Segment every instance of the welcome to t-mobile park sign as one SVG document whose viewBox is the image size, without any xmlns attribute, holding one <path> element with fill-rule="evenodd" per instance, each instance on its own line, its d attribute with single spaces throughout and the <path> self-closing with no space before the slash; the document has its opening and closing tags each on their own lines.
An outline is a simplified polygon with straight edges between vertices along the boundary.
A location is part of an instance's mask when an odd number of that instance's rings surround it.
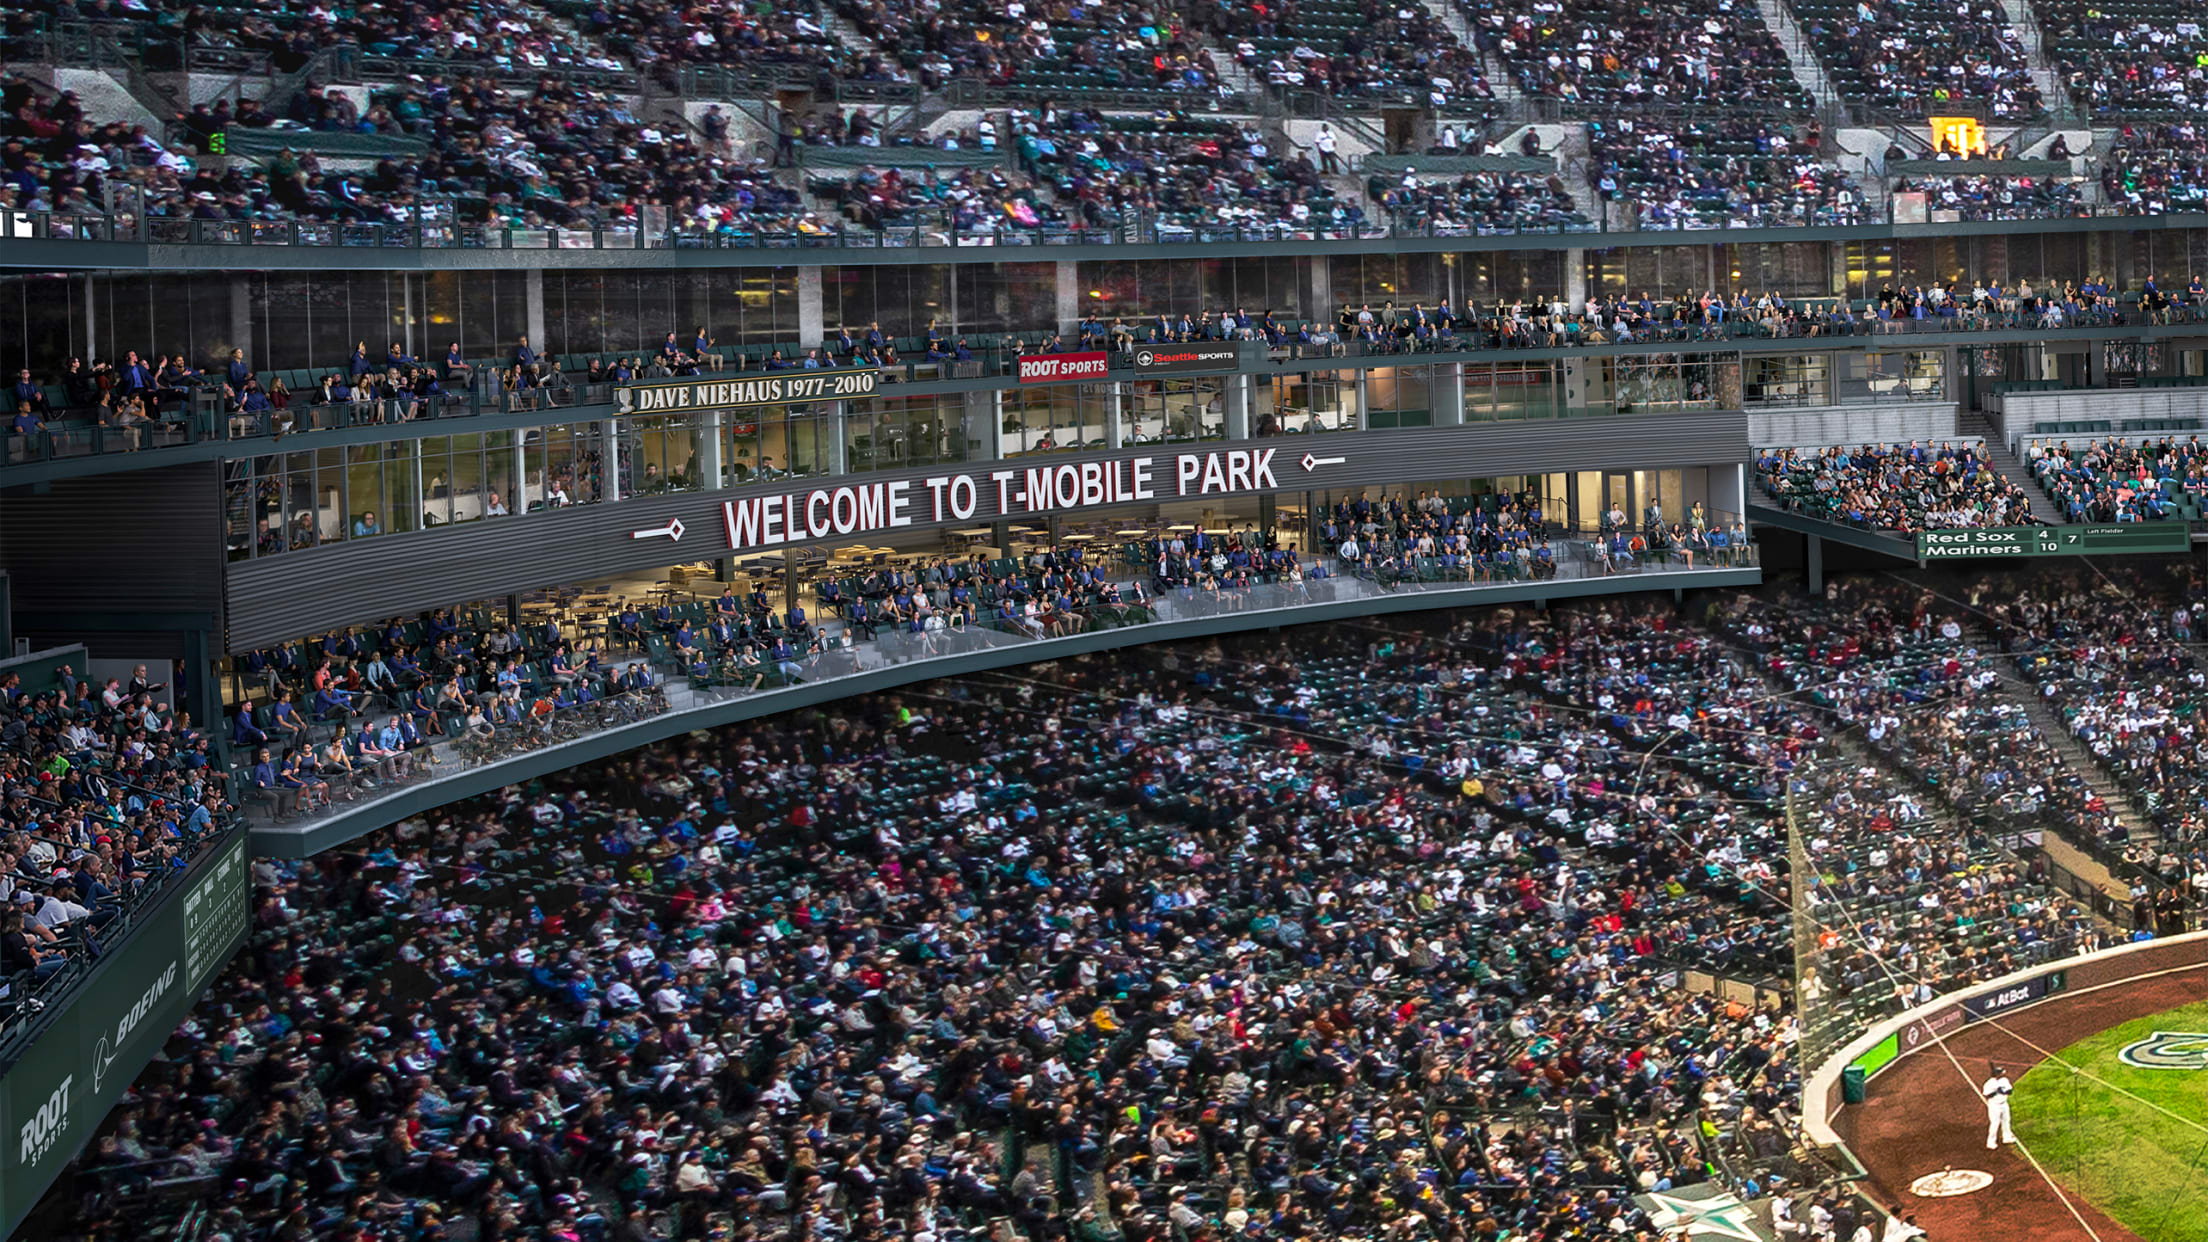
<svg viewBox="0 0 2208 1242">
<path fill-rule="evenodd" d="M 1282 486 L 1275 473 L 1276 448 L 1223 450 L 944 474 L 915 479 L 875 481 L 774 493 L 724 502 L 721 509 L 729 548 L 739 551 L 944 522 L 1036 516 L 1058 511 L 1125 503 L 1279 490 Z M 1344 458 L 1318 458 L 1306 453 L 1297 463 L 1306 471 L 1343 462 Z"/>
</svg>

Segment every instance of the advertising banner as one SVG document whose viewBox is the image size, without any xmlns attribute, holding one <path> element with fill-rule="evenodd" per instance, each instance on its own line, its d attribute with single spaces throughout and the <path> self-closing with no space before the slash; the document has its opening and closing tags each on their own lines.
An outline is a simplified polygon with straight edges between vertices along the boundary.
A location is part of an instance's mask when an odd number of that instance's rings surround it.
<svg viewBox="0 0 2208 1242">
<path fill-rule="evenodd" d="M 1147 374 L 1187 374 L 1237 371 L 1241 356 L 1241 346 L 1232 342 L 1147 345 L 1135 347 L 1134 360 L 1136 371 Z"/>
<path fill-rule="evenodd" d="M 646 385 L 626 385 L 614 389 L 615 412 L 620 415 L 638 415 L 863 398 L 875 393 L 880 373 L 873 369 L 821 370 L 791 370 L 757 378 L 672 381 Z"/>
<path fill-rule="evenodd" d="M 1018 359 L 1018 379 L 1021 384 L 1064 382 L 1078 380 L 1101 380 L 1107 377 L 1108 355 L 1101 351 L 1037 355 L 1021 355 Z"/>
</svg>

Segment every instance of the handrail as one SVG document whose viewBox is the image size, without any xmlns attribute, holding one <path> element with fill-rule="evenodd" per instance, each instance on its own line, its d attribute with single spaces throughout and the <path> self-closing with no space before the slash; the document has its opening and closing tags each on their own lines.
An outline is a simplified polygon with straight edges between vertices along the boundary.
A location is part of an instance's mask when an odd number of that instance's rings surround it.
<svg viewBox="0 0 2208 1242">
<path fill-rule="evenodd" d="M 2208 212 L 2146 213 L 2125 204 L 2081 203 L 2066 205 L 1957 208 L 1959 220 L 1909 224 L 1873 217 L 1854 220 L 1807 219 L 1753 222 L 1627 219 L 1611 225 L 1588 220 L 1521 224 L 1459 223 L 1404 218 L 1332 223 L 1222 224 L 1145 212 L 1109 225 L 1042 224 L 971 227 L 937 215 L 867 230 L 845 220 L 817 222 L 763 221 L 706 232 L 666 228 L 639 229 L 633 223 L 527 228 L 498 223 L 353 221 L 204 219 L 130 212 L 25 212 L 0 221 L 0 241 L 95 242 L 185 246 L 367 249 L 418 252 L 533 251 L 833 251 L 1277 244 L 1307 248 L 1316 243 L 1555 237 L 1560 244 L 1583 245 L 1598 237 L 1654 236 L 1725 230 L 1925 229 L 1930 234 L 1951 223 L 2161 220 L 2167 228 L 2208 227 Z"/>
</svg>

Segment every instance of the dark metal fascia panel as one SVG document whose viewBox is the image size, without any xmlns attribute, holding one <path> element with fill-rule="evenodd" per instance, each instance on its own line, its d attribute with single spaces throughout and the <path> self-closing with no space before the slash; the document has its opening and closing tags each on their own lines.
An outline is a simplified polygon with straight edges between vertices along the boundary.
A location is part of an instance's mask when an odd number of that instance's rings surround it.
<svg viewBox="0 0 2208 1242">
<path fill-rule="evenodd" d="M 907 482 L 924 502 L 923 479 L 959 472 L 976 476 L 983 507 L 969 518 L 914 524 L 912 532 L 987 522 L 998 516 L 990 470 L 1123 462 L 1147 456 L 1166 464 L 1158 476 L 1161 503 L 1183 503 L 1201 498 L 1173 496 L 1170 459 L 1183 452 L 1272 451 L 1277 492 L 1388 487 L 1420 481 L 1593 470 L 1703 466 L 1745 462 L 1750 455 L 1745 416 L 1739 412 L 1470 425 L 1153 447 L 880 472 L 724 490 L 649 497 L 393 535 L 233 563 L 228 568 L 229 650 L 240 651 L 374 619 L 529 590 L 652 569 L 729 553 L 720 510 L 724 501 L 838 485 Z M 680 518 L 687 531 L 680 542 L 629 539 L 629 533 Z M 1307 452 L 1346 459 L 1304 471 L 1298 461 Z"/>
</svg>

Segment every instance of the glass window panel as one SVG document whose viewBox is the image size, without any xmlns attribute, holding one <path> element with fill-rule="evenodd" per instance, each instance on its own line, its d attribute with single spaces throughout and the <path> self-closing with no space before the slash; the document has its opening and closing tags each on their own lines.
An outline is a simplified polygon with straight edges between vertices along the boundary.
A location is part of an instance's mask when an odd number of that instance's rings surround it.
<svg viewBox="0 0 2208 1242">
<path fill-rule="evenodd" d="M 421 505 L 424 527 L 448 525 L 453 521 L 453 472 L 450 437 L 428 437 L 421 442 L 420 476 L 422 481 Z"/>
<path fill-rule="evenodd" d="M 345 479 L 346 512 L 344 520 L 349 536 L 363 538 L 385 533 L 384 520 L 388 511 L 384 500 L 382 445 L 359 445 L 346 450 Z"/>
</svg>

